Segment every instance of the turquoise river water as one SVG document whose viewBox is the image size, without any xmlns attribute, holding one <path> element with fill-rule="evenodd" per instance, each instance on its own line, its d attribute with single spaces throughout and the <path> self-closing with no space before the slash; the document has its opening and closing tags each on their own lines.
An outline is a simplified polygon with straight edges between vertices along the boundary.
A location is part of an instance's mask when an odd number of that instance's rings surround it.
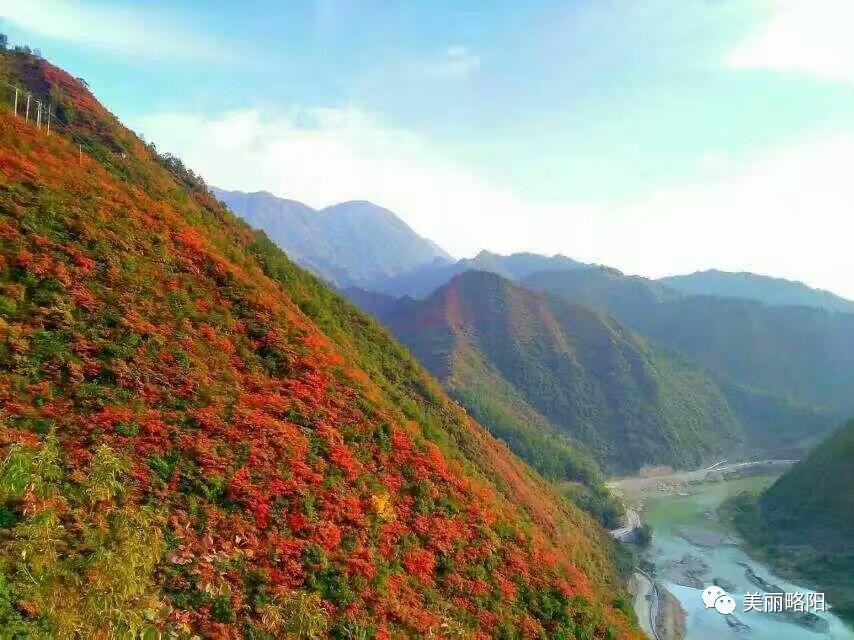
<svg viewBox="0 0 854 640">
<path fill-rule="evenodd" d="M 807 586 L 793 583 L 776 575 L 764 564 L 748 556 L 714 515 L 718 506 L 728 497 L 746 489 L 761 489 L 773 482 L 773 478 L 755 477 L 714 483 L 693 485 L 686 488 L 687 495 L 659 495 L 649 500 L 643 512 L 643 520 L 652 527 L 653 535 L 650 558 L 656 566 L 656 575 L 679 601 L 686 613 L 687 640 L 721 640 L 743 638 L 747 640 L 854 640 L 854 630 L 833 614 L 831 609 L 818 615 L 826 620 L 822 630 L 809 629 L 792 621 L 784 615 L 753 611 L 743 612 L 744 594 L 765 591 L 748 579 L 744 563 L 769 583 L 779 586 L 783 593 L 813 591 Z M 693 565 L 697 580 L 710 587 L 716 577 L 738 603 L 732 622 L 713 608 L 707 610 L 702 602 L 700 589 L 679 585 L 673 581 L 683 567 L 685 556 L 690 556 L 689 565 Z"/>
</svg>

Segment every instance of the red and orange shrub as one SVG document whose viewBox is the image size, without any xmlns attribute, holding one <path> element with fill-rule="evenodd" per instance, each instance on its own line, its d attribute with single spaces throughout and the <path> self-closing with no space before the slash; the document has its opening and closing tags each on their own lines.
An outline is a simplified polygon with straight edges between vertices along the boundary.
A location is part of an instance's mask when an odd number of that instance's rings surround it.
<svg viewBox="0 0 854 640">
<path fill-rule="evenodd" d="M 104 449 L 116 453 L 127 467 L 113 477 L 121 483 L 121 509 L 154 514 L 140 527 L 162 543 L 162 553 L 139 569 L 144 590 L 124 606 L 166 634 L 216 638 L 331 637 L 605 638 L 630 635 L 629 623 L 611 608 L 602 576 L 586 576 L 577 558 L 596 555 L 596 527 L 574 528 L 578 518 L 502 447 L 459 413 L 446 418 L 456 432 L 437 432 L 441 447 L 424 435 L 428 426 L 411 419 L 421 410 L 399 390 L 419 387 L 436 394 L 421 370 L 367 371 L 355 335 L 323 332 L 324 294 L 312 301 L 300 271 L 290 265 L 276 275 L 251 250 L 256 237 L 204 194 L 178 182 L 139 145 L 125 158 L 79 164 L 76 150 L 58 135 L 47 139 L 6 115 L 0 123 L 0 442 L 5 453 L 56 445 L 56 466 L 69 478 L 62 491 L 76 493 Z M 44 82 L 61 82 L 86 121 L 98 122 L 98 136 L 120 146 L 134 140 L 85 92 L 51 67 L 44 66 Z M 0 614 L 49 631 L 63 623 L 46 604 L 32 604 L 12 582 Z M 57 492 L 67 506 L 38 505 L 62 518 L 84 504 Z M 15 524 L 30 515 L 18 496 L 4 505 Z M 87 541 L 70 528 L 63 544 L 83 554 Z"/>
</svg>

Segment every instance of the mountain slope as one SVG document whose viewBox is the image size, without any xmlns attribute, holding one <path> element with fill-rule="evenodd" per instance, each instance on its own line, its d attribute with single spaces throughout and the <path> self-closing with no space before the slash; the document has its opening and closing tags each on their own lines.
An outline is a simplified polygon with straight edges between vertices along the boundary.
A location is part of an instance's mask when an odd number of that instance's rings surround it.
<svg viewBox="0 0 854 640">
<path fill-rule="evenodd" d="M 693 295 L 707 295 L 751 299 L 770 305 L 797 306 L 805 306 L 834 311 L 854 313 L 854 301 L 848 300 L 827 291 L 812 288 L 800 282 L 743 272 L 735 273 L 713 270 L 708 270 L 691 274 L 662 278 L 657 281 L 674 290 Z"/>
<path fill-rule="evenodd" d="M 350 287 L 340 290 L 340 293 L 361 310 L 375 317 L 379 317 L 401 303 L 401 299 L 355 287 Z"/>
<path fill-rule="evenodd" d="M 491 272 L 511 280 L 520 280 L 536 272 L 544 270 L 571 270 L 589 266 L 562 255 L 546 256 L 525 252 L 512 254 L 504 256 L 487 251 L 482 251 L 473 258 L 459 261 L 459 266 L 465 270 L 475 270 Z"/>
<path fill-rule="evenodd" d="M 374 291 L 395 297 L 408 296 L 416 298 L 426 297 L 458 275 L 470 270 L 476 270 L 494 273 L 511 280 L 518 281 L 536 272 L 546 270 L 570 270 L 587 267 L 586 265 L 561 255 L 545 256 L 529 253 L 520 253 L 503 256 L 486 251 L 482 251 L 472 259 L 463 259 L 451 264 L 435 263 L 422 266 L 396 276 L 371 282 L 365 286 Z"/>
<path fill-rule="evenodd" d="M 654 341 L 678 350 L 694 361 L 741 385 L 766 392 L 806 407 L 818 405 L 840 413 L 854 408 L 854 314 L 843 314 L 805 307 L 776 307 L 744 299 L 682 295 L 652 280 L 625 276 L 616 270 L 602 269 L 539 272 L 524 280 L 524 286 L 560 296 L 567 300 L 606 309 L 631 328 Z"/>
<path fill-rule="evenodd" d="M 760 553 L 769 558 L 778 568 L 810 581 L 820 590 L 826 591 L 830 602 L 840 614 L 854 620 L 854 497 L 851 491 L 854 481 L 854 421 L 850 421 L 826 439 L 806 458 L 792 468 L 762 494 L 757 500 L 746 494 L 731 500 L 727 507 L 739 528 Z"/>
<path fill-rule="evenodd" d="M 793 545 L 808 539 L 817 546 L 833 551 L 846 549 L 854 554 L 854 496 L 850 490 L 854 482 L 854 421 L 850 421 L 824 441 L 803 461 L 796 465 L 765 492 L 761 501 L 764 520 L 775 530 L 780 540 Z"/>
<path fill-rule="evenodd" d="M 422 266 L 449 263 L 451 258 L 432 242 L 420 237 L 392 212 L 368 202 L 358 201 L 341 203 L 318 211 L 296 201 L 278 198 L 266 192 L 247 193 L 214 189 L 214 194 L 251 225 L 262 230 L 297 262 L 339 287 L 358 286 L 389 278 Z"/>
<path fill-rule="evenodd" d="M 654 462 L 686 467 L 736 449 L 743 436 L 740 423 L 713 380 L 675 356 L 653 346 L 604 314 L 522 289 L 499 276 L 471 270 L 459 276 L 422 303 L 410 303 L 385 315 L 383 320 L 476 416 L 513 444 L 527 435 L 521 425 L 534 432 L 563 434 L 587 447 L 611 470 L 626 472 Z M 531 453 L 517 448 L 522 456 Z"/>
<path fill-rule="evenodd" d="M 636 637 L 628 619 L 613 606 L 616 585 L 607 535 L 447 399 L 428 375 L 378 325 L 288 260 L 267 238 L 235 220 L 177 160 L 156 156 L 96 103 L 87 90 L 62 71 L 25 54 L 3 54 L 13 80 L 34 88 L 56 85 L 72 109 L 50 138 L 5 112 L 0 117 L 0 544 L 0 626 L 14 637 L 77 637 L 162 632 L 181 638 L 361 637 Z M 84 154 L 66 136 L 85 142 Z"/>
</svg>

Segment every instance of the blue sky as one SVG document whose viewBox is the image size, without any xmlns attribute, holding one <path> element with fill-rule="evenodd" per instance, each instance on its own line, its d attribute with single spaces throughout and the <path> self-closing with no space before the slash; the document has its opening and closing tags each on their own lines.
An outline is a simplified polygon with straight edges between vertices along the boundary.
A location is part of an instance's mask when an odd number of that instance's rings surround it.
<svg viewBox="0 0 854 640">
<path fill-rule="evenodd" d="M 162 149 L 173 151 L 217 186 L 248 190 L 264 189 L 319 206 L 350 198 L 370 199 L 394 210 L 415 228 L 460 257 L 480 250 L 558 252 L 652 276 L 712 267 L 783 275 L 854 296 L 850 251 L 852 189 L 844 165 L 854 158 L 854 9 L 848 0 L 593 0 L 568 2 L 440 1 L 201 2 L 0 2 L 0 29 L 86 80 L 109 108 Z"/>
</svg>

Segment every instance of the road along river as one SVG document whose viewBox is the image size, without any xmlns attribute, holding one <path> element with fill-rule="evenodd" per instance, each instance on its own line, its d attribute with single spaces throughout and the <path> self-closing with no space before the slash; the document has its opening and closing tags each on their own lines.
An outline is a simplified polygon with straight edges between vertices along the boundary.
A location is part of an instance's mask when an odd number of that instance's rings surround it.
<svg viewBox="0 0 854 640">
<path fill-rule="evenodd" d="M 744 490 L 761 490 L 773 482 L 777 475 L 764 475 L 725 480 L 727 472 L 713 474 L 694 472 L 654 478 L 628 478 L 612 484 L 640 514 L 643 521 L 652 527 L 653 536 L 647 559 L 654 565 L 655 579 L 678 600 L 685 614 L 686 639 L 691 640 L 745 639 L 756 640 L 854 640 L 854 631 L 829 611 L 818 614 L 818 619 L 789 614 L 744 611 L 743 601 L 746 593 L 760 592 L 807 593 L 813 591 L 809 586 L 793 583 L 778 576 L 766 565 L 749 557 L 740 546 L 735 534 L 716 518 L 717 507 L 727 498 Z M 736 599 L 737 607 L 733 615 L 726 616 L 704 606 L 701 596 L 702 589 L 716 583 Z M 649 616 L 649 608 L 641 606 L 637 614 Z M 778 473 L 782 470 L 771 465 L 762 471 Z M 649 635 L 649 623 L 642 624 Z"/>
</svg>

